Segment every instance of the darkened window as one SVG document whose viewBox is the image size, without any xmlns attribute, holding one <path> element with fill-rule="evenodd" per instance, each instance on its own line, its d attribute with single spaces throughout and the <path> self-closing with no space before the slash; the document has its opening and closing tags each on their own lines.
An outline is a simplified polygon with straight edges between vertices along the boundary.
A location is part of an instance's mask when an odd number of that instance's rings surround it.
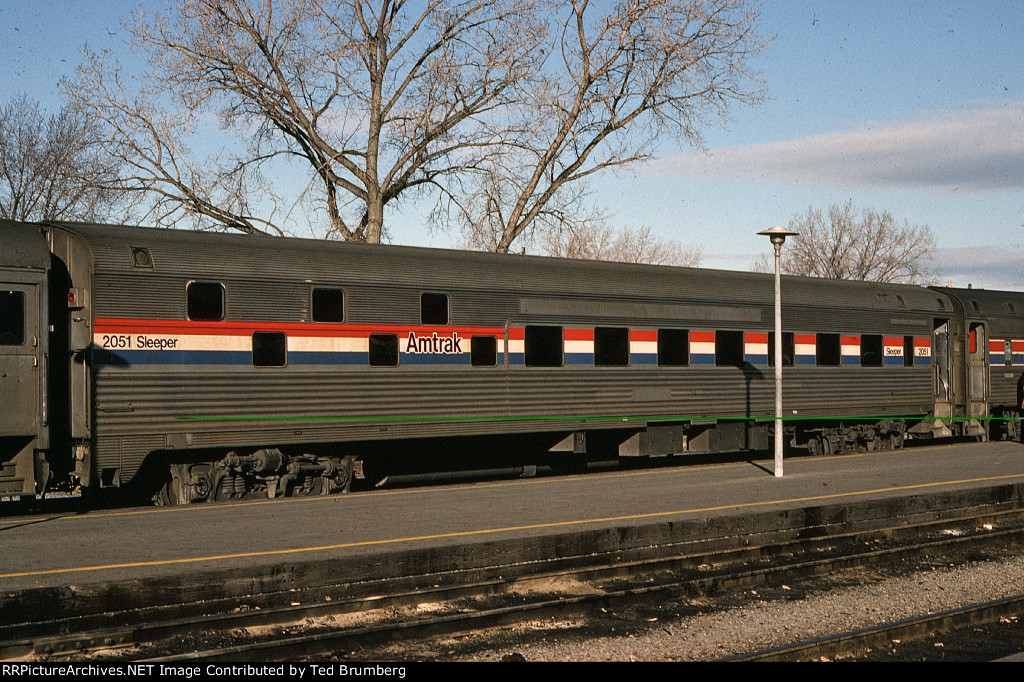
<svg viewBox="0 0 1024 682">
<path fill-rule="evenodd" d="M 658 364 L 664 366 L 685 366 L 689 364 L 689 331 L 684 329 L 658 329 L 658 344 L 657 348 Z"/>
<path fill-rule="evenodd" d="M 224 288 L 222 284 L 216 283 L 190 282 L 187 287 L 187 315 L 189 320 L 206 321 L 224 320 Z"/>
<path fill-rule="evenodd" d="M 742 366 L 744 363 L 744 335 L 742 331 L 716 331 L 715 336 L 715 353 L 716 365 L 721 366 Z"/>
<path fill-rule="evenodd" d="M 560 367 L 563 363 L 563 328 L 558 326 L 526 326 L 524 342 L 525 350 L 525 362 L 526 366 L 551 367 Z"/>
<path fill-rule="evenodd" d="M 0 291 L 0 345 L 20 345 L 24 343 L 25 337 L 25 293 L 18 291 Z"/>
<path fill-rule="evenodd" d="M 816 334 L 816 364 L 820 366 L 839 366 L 841 363 L 841 343 L 839 334 L 823 334 Z"/>
<path fill-rule="evenodd" d="M 471 362 L 472 366 L 495 366 L 497 363 L 497 349 L 496 338 L 492 336 L 473 336 L 471 339 Z"/>
<path fill-rule="evenodd" d="M 903 358 L 904 366 L 910 367 L 914 365 L 915 357 L 914 359 L 915 353 L 914 336 L 904 336 L 903 345 Z"/>
<path fill-rule="evenodd" d="M 794 366 L 795 362 L 795 338 L 794 333 L 787 332 L 783 332 L 782 337 L 783 359 L 783 366 Z M 775 331 L 769 333 L 768 338 L 768 362 L 769 366 L 774 366 L 775 362 Z"/>
<path fill-rule="evenodd" d="M 312 318 L 314 322 L 344 322 L 344 291 L 335 289 L 312 289 Z"/>
<path fill-rule="evenodd" d="M 435 293 L 425 293 L 421 295 L 421 323 L 432 325 L 447 325 L 449 321 L 449 302 L 447 294 Z"/>
<path fill-rule="evenodd" d="M 883 337 L 880 335 L 862 335 L 860 341 L 860 356 L 861 366 L 870 367 L 881 367 L 884 363 L 884 348 Z"/>
<path fill-rule="evenodd" d="M 629 366 L 629 330 L 625 328 L 594 328 L 594 361 L 596 366 Z"/>
<path fill-rule="evenodd" d="M 369 338 L 369 361 L 371 366 L 397 366 L 399 363 L 399 349 L 398 336 L 393 334 L 371 334 Z"/>
<path fill-rule="evenodd" d="M 287 365 L 287 338 L 285 333 L 277 332 L 255 332 L 252 337 L 252 365 L 257 366 L 274 366 L 281 367 Z"/>
</svg>

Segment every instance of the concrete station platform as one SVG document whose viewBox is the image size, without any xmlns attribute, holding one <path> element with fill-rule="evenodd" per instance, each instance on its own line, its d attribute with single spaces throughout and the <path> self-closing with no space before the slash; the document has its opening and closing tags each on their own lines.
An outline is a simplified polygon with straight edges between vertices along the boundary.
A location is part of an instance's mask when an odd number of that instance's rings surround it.
<svg viewBox="0 0 1024 682">
<path fill-rule="evenodd" d="M 251 589 L 269 576 L 300 588 L 311 581 L 372 579 L 424 566 L 433 571 L 457 570 L 495 559 L 513 547 L 522 561 L 542 560 L 553 554 L 596 550 L 620 543 L 638 546 L 671 532 L 698 539 L 703 532 L 727 532 L 730 525 L 746 528 L 753 518 L 799 518 L 797 510 L 842 508 L 843 504 L 890 514 L 894 501 L 932 496 L 998 489 L 1020 498 L 1024 489 L 1024 446 L 1015 442 L 918 446 L 904 450 L 833 457 L 795 457 L 785 460 L 785 477 L 773 477 L 771 459 L 596 472 L 589 474 L 372 491 L 338 496 L 26 516 L 0 516 L 0 626 L 20 608 L 32 608 L 105 590 L 108 597 L 159 592 L 163 599 L 198 599 Z"/>
</svg>

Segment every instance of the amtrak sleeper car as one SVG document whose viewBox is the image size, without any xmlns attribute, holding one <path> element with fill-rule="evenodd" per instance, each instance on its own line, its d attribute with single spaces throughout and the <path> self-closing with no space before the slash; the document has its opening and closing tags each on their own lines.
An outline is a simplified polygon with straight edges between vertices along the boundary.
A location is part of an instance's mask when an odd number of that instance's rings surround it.
<svg viewBox="0 0 1024 682">
<path fill-rule="evenodd" d="M 782 352 L 773 347 L 773 277 L 761 274 L 89 224 L 2 222 L 0 236 L 0 497 L 39 496 L 49 489 L 131 487 L 170 504 L 251 496 L 311 495 L 347 490 L 354 476 L 404 463 L 443 469 L 448 452 L 472 452 L 496 467 L 534 451 L 550 463 L 570 465 L 595 457 L 627 457 L 768 448 L 774 417 L 774 362 L 783 362 L 787 444 L 815 455 L 900 447 L 906 439 L 944 436 L 1019 439 L 1024 361 L 1024 294 L 784 277 Z"/>
</svg>

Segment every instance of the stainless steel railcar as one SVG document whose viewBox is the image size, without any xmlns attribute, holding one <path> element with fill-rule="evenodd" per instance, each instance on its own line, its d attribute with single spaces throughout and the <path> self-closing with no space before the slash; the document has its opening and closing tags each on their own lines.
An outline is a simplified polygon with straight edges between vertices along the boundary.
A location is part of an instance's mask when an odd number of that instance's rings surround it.
<svg viewBox="0 0 1024 682">
<path fill-rule="evenodd" d="M 180 503 L 252 494 L 316 494 L 345 489 L 361 463 L 432 457 L 449 448 L 467 447 L 508 454 L 521 445 L 542 449 L 557 461 L 599 455 L 637 456 L 768 447 L 773 408 L 772 282 L 758 274 L 97 225 L 0 223 L 0 496 L 28 496 L 54 486 L 110 487 L 138 483 L 159 485 L 163 500 Z M 1021 375 L 1024 368 L 1024 294 L 783 278 L 785 405 L 789 444 L 818 454 L 900 446 L 907 436 L 963 435 L 1020 438 Z"/>
</svg>

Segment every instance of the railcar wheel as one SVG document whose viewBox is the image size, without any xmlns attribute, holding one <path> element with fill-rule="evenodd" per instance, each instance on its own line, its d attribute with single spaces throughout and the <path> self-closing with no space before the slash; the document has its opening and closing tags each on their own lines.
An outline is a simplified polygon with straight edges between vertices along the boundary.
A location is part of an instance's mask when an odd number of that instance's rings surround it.
<svg viewBox="0 0 1024 682">
<path fill-rule="evenodd" d="M 331 490 L 324 489 L 323 493 L 334 492 L 346 493 L 350 492 L 355 473 L 355 458 L 350 456 L 342 457 L 332 480 Z"/>
<path fill-rule="evenodd" d="M 213 485 L 211 475 L 209 470 L 209 466 L 197 466 L 192 468 L 189 484 L 191 488 L 191 501 L 204 501 L 208 500 L 213 492 Z"/>
<path fill-rule="evenodd" d="M 172 464 L 168 466 L 166 477 L 153 497 L 153 502 L 159 506 L 174 506 L 206 501 L 212 497 L 215 492 L 209 464 Z"/>
<path fill-rule="evenodd" d="M 822 454 L 822 446 L 821 441 L 818 437 L 813 437 L 808 440 L 806 447 L 808 451 L 811 456 L 818 456 Z"/>
<path fill-rule="evenodd" d="M 823 433 L 821 437 L 821 454 L 828 456 L 835 454 L 836 449 L 834 446 L 833 440 L 827 435 Z"/>
<path fill-rule="evenodd" d="M 167 477 L 164 483 L 160 488 L 156 501 L 159 506 L 174 506 L 188 503 L 187 490 L 187 485 L 183 484 L 179 465 L 170 465 Z"/>
</svg>

